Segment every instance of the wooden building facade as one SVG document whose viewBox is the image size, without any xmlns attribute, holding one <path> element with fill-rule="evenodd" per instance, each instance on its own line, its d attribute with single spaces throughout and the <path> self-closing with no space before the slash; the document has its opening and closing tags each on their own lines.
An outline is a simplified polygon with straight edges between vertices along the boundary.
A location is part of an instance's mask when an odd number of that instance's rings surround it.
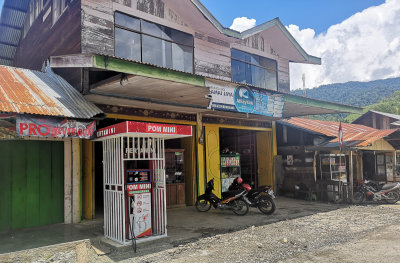
<svg viewBox="0 0 400 263">
<path fill-rule="evenodd" d="M 333 195 L 327 196 L 326 192 L 333 191 L 335 185 L 342 185 L 341 195 L 348 195 L 360 181 L 365 179 L 382 182 L 395 182 L 400 181 L 400 174 L 398 168 L 397 151 L 399 147 L 400 138 L 398 130 L 377 130 L 373 128 L 357 124 L 351 124 L 343 123 L 343 146 L 341 152 L 338 137 L 340 123 L 298 118 L 293 118 L 279 121 L 277 127 L 278 154 L 282 160 L 283 173 L 280 187 L 283 192 L 296 193 L 295 185 L 301 185 L 320 194 L 319 199 L 329 199 L 335 201 Z M 343 200 L 343 196 L 337 199 Z"/>
<path fill-rule="evenodd" d="M 277 18 L 243 32 L 239 32 L 223 27 L 198 0 L 31 0 L 26 8 L 26 14 L 15 51 L 6 61 L 15 66 L 40 70 L 44 61 L 50 58 L 51 67 L 62 76 L 91 102 L 95 103 L 107 115 L 106 119 L 98 122 L 98 129 L 125 120 L 192 125 L 195 136 L 169 142 L 168 148 L 183 155 L 183 165 L 169 177 L 171 182 L 176 184 L 170 194 L 171 198 L 178 196 L 185 199 L 183 204 L 192 205 L 205 188 L 206 182 L 211 179 L 216 180 L 216 195 L 221 193 L 221 151 L 227 148 L 230 153 L 240 155 L 242 160 L 242 176 L 253 186 L 269 184 L 275 185 L 274 158 L 277 154 L 276 131 L 276 120 L 285 117 L 344 112 L 361 113 L 359 108 L 314 100 L 290 94 L 289 62 L 320 64 L 322 60 L 306 53 Z M 101 150 L 97 144 L 83 139 L 82 146 L 82 218 L 95 218 L 96 208 L 101 210 L 102 181 Z M 235 96 L 251 100 L 252 108 L 245 107 Z M 184 179 L 179 179 L 176 173 L 185 173 Z"/>
</svg>

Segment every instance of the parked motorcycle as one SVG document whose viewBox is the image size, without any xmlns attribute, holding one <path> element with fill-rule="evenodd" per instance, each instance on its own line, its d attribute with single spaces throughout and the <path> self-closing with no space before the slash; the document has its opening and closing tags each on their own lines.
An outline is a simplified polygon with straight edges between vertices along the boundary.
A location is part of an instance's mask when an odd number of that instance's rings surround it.
<svg viewBox="0 0 400 263">
<path fill-rule="evenodd" d="M 384 201 L 390 204 L 394 204 L 399 200 L 400 196 L 398 192 L 400 187 L 400 183 L 393 184 L 393 187 L 392 187 L 388 189 L 384 189 L 377 191 L 370 183 L 370 181 L 365 180 L 367 181 L 362 182 L 357 191 L 354 193 L 353 198 L 355 204 L 360 204 L 364 202 L 365 201 Z"/>
<path fill-rule="evenodd" d="M 375 190 L 376 191 L 387 190 L 397 186 L 400 183 L 381 183 L 374 181 L 367 180 L 364 182 L 368 185 L 372 186 Z M 399 195 L 400 195 L 400 187 L 396 190 Z"/>
<path fill-rule="evenodd" d="M 199 196 L 196 202 L 195 206 L 198 211 L 202 212 L 206 212 L 210 210 L 211 206 L 217 209 L 228 209 L 233 211 L 236 215 L 240 215 L 242 216 L 248 213 L 249 209 L 249 206 L 242 197 L 247 193 L 245 189 L 235 190 L 222 193 L 222 199 L 218 198 L 212 191 L 214 190 L 214 178 L 207 183 L 205 194 Z"/>
<path fill-rule="evenodd" d="M 247 192 L 244 197 L 244 199 L 250 207 L 256 207 L 263 213 L 268 215 L 272 214 L 276 210 L 276 206 L 274 200 L 275 196 L 273 191 L 270 186 L 261 186 L 256 189 L 252 189 L 248 184 L 243 183 L 242 178 L 238 177 L 233 182 L 230 186 L 228 190 L 236 190 L 243 189 Z"/>
</svg>

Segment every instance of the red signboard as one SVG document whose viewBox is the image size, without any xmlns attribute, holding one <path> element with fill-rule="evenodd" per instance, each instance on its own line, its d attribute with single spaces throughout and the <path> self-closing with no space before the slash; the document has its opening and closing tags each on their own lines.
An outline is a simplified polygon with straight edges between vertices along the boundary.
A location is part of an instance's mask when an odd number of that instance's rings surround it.
<svg viewBox="0 0 400 263">
<path fill-rule="evenodd" d="M 153 123 L 137 122 L 127 121 L 118 124 L 112 125 L 97 131 L 97 138 L 101 138 L 110 136 L 115 135 L 129 133 L 155 134 L 162 135 L 171 135 L 192 136 L 192 126 L 183 125 L 165 124 Z"/>
<path fill-rule="evenodd" d="M 42 118 L 22 116 L 18 116 L 17 119 L 16 128 L 18 136 L 28 136 L 54 138 L 78 138 L 91 139 L 93 136 L 96 129 L 96 121 L 80 121 L 68 119 L 58 119 Z"/>
</svg>

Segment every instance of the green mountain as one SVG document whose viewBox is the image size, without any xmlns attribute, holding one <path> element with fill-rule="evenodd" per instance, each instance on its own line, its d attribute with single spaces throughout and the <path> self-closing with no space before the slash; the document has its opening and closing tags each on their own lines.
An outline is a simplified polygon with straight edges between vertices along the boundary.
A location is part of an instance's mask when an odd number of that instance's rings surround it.
<svg viewBox="0 0 400 263">
<path fill-rule="evenodd" d="M 391 96 L 384 98 L 377 103 L 370 105 L 366 106 L 364 110 L 365 112 L 369 110 L 373 110 L 383 112 L 395 114 L 400 115 L 400 91 L 395 91 Z M 345 121 L 347 122 L 351 122 L 358 118 L 360 115 L 355 114 L 351 114 L 346 117 Z"/>
<path fill-rule="evenodd" d="M 390 97 L 395 91 L 400 90 L 400 78 L 390 78 L 388 79 L 378 80 L 367 82 L 354 82 L 354 81 L 343 83 L 339 83 L 319 86 L 319 87 L 311 89 L 306 89 L 306 96 L 312 98 L 333 102 L 362 107 L 374 104 L 385 98 Z M 296 90 L 291 93 L 303 96 L 303 90 Z"/>
</svg>

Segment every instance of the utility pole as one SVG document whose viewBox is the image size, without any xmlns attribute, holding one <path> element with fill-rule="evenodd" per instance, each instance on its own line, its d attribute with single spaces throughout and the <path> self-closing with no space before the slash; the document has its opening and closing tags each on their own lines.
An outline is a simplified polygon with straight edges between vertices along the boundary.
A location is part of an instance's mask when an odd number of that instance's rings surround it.
<svg viewBox="0 0 400 263">
<path fill-rule="evenodd" d="M 302 74 L 303 88 L 303 96 L 306 97 L 305 82 L 305 73 Z"/>
</svg>

